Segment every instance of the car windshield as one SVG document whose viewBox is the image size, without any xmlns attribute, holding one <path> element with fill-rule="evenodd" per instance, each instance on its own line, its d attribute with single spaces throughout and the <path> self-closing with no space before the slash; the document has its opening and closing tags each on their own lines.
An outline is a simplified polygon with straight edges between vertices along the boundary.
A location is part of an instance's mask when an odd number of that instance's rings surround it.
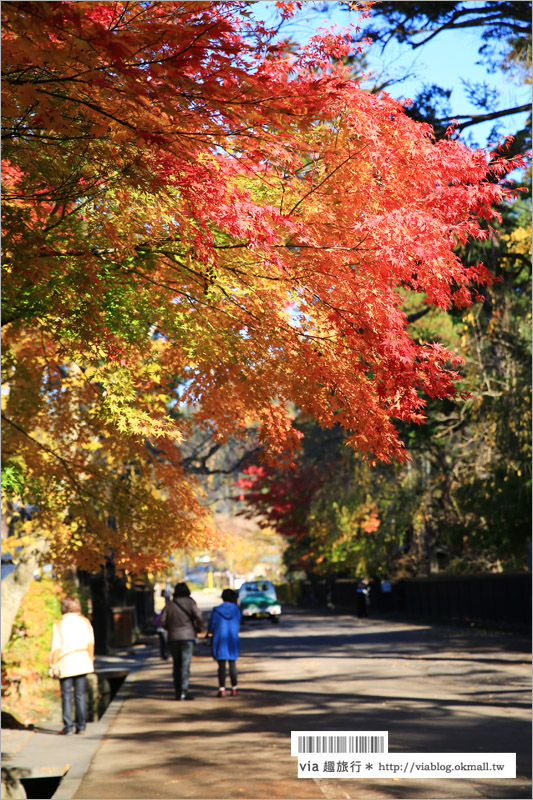
<svg viewBox="0 0 533 800">
<path fill-rule="evenodd" d="M 248 582 L 243 584 L 240 591 L 244 593 L 255 592 L 271 592 L 274 588 L 272 584 L 267 582 Z"/>
</svg>

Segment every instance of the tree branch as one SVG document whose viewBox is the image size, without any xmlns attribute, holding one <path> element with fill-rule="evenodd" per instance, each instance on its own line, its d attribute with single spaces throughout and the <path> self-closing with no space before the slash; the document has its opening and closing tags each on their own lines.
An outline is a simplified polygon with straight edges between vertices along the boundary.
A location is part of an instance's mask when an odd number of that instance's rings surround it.
<svg viewBox="0 0 533 800">
<path fill-rule="evenodd" d="M 407 322 L 412 323 L 424 316 L 431 310 L 431 306 L 428 305 L 419 311 L 411 314 L 407 315 Z"/>
<path fill-rule="evenodd" d="M 455 114 L 435 121 L 435 124 L 442 124 L 449 122 L 453 119 L 465 119 L 466 121 L 456 126 L 459 131 L 469 126 L 494 119 L 519 113 L 527 112 L 531 110 L 531 104 L 525 104 L 520 106 L 484 114 L 469 115 L 465 114 L 459 115 Z"/>
</svg>

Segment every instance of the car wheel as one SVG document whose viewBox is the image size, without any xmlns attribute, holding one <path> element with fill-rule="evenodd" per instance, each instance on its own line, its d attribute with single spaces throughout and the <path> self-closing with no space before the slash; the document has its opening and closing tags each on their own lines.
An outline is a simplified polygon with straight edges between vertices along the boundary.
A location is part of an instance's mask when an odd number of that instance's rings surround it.
<svg viewBox="0 0 533 800">
<path fill-rule="evenodd" d="M 271 618 L 271 622 L 274 624 L 279 624 L 280 620 L 281 619 L 277 616 L 272 616 Z"/>
</svg>

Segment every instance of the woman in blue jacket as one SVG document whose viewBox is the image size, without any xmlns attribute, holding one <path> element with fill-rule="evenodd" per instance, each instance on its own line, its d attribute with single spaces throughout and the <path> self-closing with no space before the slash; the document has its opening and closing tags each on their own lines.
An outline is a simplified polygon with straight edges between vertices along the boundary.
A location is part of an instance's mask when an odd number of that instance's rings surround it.
<svg viewBox="0 0 533 800">
<path fill-rule="evenodd" d="M 218 696 L 223 698 L 226 694 L 225 684 L 226 674 L 226 661 L 228 662 L 231 685 L 231 692 L 233 696 L 237 695 L 237 676 L 236 661 L 239 656 L 239 632 L 241 620 L 241 613 L 237 603 L 238 595 L 233 589 L 224 589 L 222 593 L 223 603 L 212 610 L 208 630 L 212 635 L 212 653 L 214 658 L 218 663 L 218 679 L 219 685 Z"/>
</svg>

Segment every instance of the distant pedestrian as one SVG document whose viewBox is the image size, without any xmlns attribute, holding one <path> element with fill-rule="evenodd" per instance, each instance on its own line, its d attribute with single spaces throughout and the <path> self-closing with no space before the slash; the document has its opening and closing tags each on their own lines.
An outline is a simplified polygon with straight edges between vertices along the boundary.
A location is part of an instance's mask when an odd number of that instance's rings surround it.
<svg viewBox="0 0 533 800">
<path fill-rule="evenodd" d="M 223 603 L 212 610 L 208 628 L 208 632 L 212 634 L 212 651 L 213 657 L 218 663 L 218 681 L 219 685 L 218 696 L 222 697 L 226 695 L 225 683 L 226 679 L 226 661 L 228 664 L 232 695 L 238 695 L 236 662 L 240 654 L 239 635 L 241 620 L 241 612 L 237 604 L 238 596 L 233 589 L 223 589 L 222 596 Z"/>
<path fill-rule="evenodd" d="M 358 584 L 356 592 L 356 613 L 359 618 L 368 617 L 369 593 L 369 583 L 368 578 L 364 578 Z"/>
<path fill-rule="evenodd" d="M 154 626 L 156 629 L 158 634 L 160 647 L 160 655 L 163 660 L 168 660 L 169 656 L 168 632 L 161 624 L 161 618 L 165 607 L 169 599 L 170 595 L 163 589 L 160 594 L 164 604 L 159 611 L 154 620 Z"/>
<path fill-rule="evenodd" d="M 82 735 L 86 728 L 87 715 L 86 702 L 86 675 L 94 671 L 94 633 L 90 621 L 81 614 L 81 606 L 79 600 L 73 597 L 66 597 L 61 602 L 62 619 L 53 625 L 50 659 L 50 674 L 60 680 L 63 724 L 63 728 L 59 733 L 65 736 L 74 733 L 72 692 L 74 688 L 75 713 L 75 732 Z"/>
<path fill-rule="evenodd" d="M 173 597 L 163 610 L 161 617 L 160 624 L 168 633 L 168 645 L 173 661 L 173 677 L 176 696 L 176 700 L 191 700 L 194 698 L 188 692 L 190 669 L 194 646 L 197 634 L 205 631 L 202 615 L 196 603 L 190 595 L 190 591 L 186 583 L 177 583 L 175 587 Z"/>
</svg>

